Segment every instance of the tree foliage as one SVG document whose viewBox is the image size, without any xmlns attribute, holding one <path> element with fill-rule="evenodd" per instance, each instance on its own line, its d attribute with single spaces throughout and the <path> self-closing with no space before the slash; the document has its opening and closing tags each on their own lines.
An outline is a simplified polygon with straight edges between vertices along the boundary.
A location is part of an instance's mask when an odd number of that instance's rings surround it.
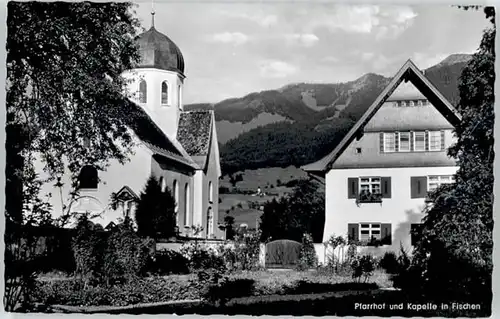
<svg viewBox="0 0 500 319">
<path fill-rule="evenodd" d="M 133 15 L 131 3 L 50 2 L 9 2 L 7 19 L 6 140 L 6 202 L 5 211 L 8 254 L 18 261 L 30 262 L 31 258 L 24 253 L 37 248 L 37 241 L 18 236 L 23 225 L 33 225 L 37 226 L 53 224 L 51 207 L 48 203 L 48 198 L 41 197 L 40 190 L 44 183 L 55 182 L 55 186 L 62 187 L 61 178 L 64 173 L 71 172 L 73 179 L 72 188 L 76 189 L 76 177 L 83 164 L 93 165 L 102 170 L 112 158 L 124 162 L 133 144 L 125 124 L 128 116 L 124 93 L 125 81 L 121 75 L 123 71 L 132 68 L 140 58 L 134 39 L 138 30 L 138 20 Z M 25 269 L 24 273 L 16 272 L 13 277 L 6 277 L 6 284 L 11 291 L 23 292 L 33 273 L 31 269 Z M 5 295 L 4 301 L 7 310 L 12 311 L 22 300 L 22 296 Z M 40 177 L 40 168 L 37 164 L 41 165 L 49 177 L 45 180 Z M 18 241 L 28 244 L 34 246 L 22 248 Z"/>
<path fill-rule="evenodd" d="M 300 166 L 315 161 L 328 153 L 339 143 L 353 123 L 350 119 L 336 119 L 324 129 L 317 129 L 315 124 L 293 123 L 281 122 L 263 126 L 242 134 L 235 139 L 229 141 L 223 145 L 221 150 L 222 168 L 224 174 L 229 174 L 247 169 L 255 169 L 267 167 L 287 167 L 291 165 Z"/>
<path fill-rule="evenodd" d="M 494 41 L 496 30 L 494 25 L 484 32 L 480 47 L 462 73 L 459 86 L 460 98 L 458 110 L 462 118 L 461 122 L 456 128 L 457 143 L 449 149 L 449 155 L 456 158 L 459 167 L 454 185 L 442 187 L 432 194 L 433 205 L 428 209 L 421 238 L 416 248 L 413 267 L 420 267 L 423 281 L 430 290 L 441 293 L 444 288 L 454 294 L 466 294 L 473 296 L 491 297 L 493 206 L 494 115 L 494 83 L 495 79 L 494 64 L 495 60 Z M 485 12 L 490 21 L 494 21 L 494 10 L 486 7 Z"/>
<path fill-rule="evenodd" d="M 159 180 L 152 175 L 148 180 L 140 196 L 135 214 L 135 219 L 138 229 L 138 234 L 142 236 L 147 236 L 155 238 L 167 238 L 175 236 L 176 217 L 175 208 L 175 200 L 169 189 L 162 190 L 162 186 Z"/>
<path fill-rule="evenodd" d="M 264 211 L 261 217 L 260 229 L 262 232 L 261 240 L 289 239 L 301 242 L 304 234 L 312 234 L 312 238 L 314 242 L 322 242 L 325 215 L 324 210 L 324 196 L 318 190 L 318 185 L 310 180 L 301 180 L 290 195 L 283 197 L 278 200 L 274 199 L 268 202 L 264 206 Z"/>
<path fill-rule="evenodd" d="M 7 189 L 7 193 L 12 193 L 15 200 L 19 200 L 20 185 L 28 185 L 23 178 L 22 170 L 31 170 L 35 160 L 41 160 L 44 169 L 50 176 L 49 180 L 56 180 L 69 170 L 75 180 L 80 168 L 87 163 L 103 170 L 112 158 L 124 163 L 131 150 L 133 140 L 126 127 L 128 113 L 126 109 L 124 90 L 126 82 L 121 73 L 132 68 L 140 59 L 135 39 L 139 24 L 133 14 L 131 3 L 49 2 L 9 2 L 7 24 L 7 135 L 8 167 L 13 169 Z M 20 220 L 19 203 L 12 202 L 7 206 L 9 217 Z"/>
</svg>

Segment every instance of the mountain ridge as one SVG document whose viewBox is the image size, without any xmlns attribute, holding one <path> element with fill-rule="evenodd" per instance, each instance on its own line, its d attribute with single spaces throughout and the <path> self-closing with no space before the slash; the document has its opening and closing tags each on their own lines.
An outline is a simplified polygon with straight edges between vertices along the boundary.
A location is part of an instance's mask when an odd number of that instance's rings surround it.
<svg viewBox="0 0 500 319">
<path fill-rule="evenodd" d="M 242 97 L 227 99 L 214 104 L 202 103 L 197 104 L 198 107 L 209 107 L 215 110 L 220 147 L 222 167 L 225 173 L 237 172 L 246 169 L 255 169 L 267 167 L 275 167 L 300 166 L 319 159 L 331 150 L 341 139 L 366 110 L 392 79 L 373 73 L 368 73 L 356 79 L 342 83 L 291 83 L 276 89 L 250 93 Z M 455 106 L 459 101 L 458 84 L 461 72 L 470 59 L 468 54 L 454 54 L 435 65 L 424 70 L 424 74 L 437 89 Z"/>
</svg>

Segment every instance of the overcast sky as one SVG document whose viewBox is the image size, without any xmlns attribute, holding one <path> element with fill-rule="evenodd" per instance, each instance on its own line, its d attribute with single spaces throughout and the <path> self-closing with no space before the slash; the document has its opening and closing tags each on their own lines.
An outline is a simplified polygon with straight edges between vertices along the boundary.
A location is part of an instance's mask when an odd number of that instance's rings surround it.
<svg viewBox="0 0 500 319">
<path fill-rule="evenodd" d="M 439 62 L 452 53 L 473 53 L 478 47 L 483 29 L 488 25 L 482 11 L 466 11 L 447 5 L 429 5 L 416 7 L 402 6 L 357 6 L 333 4 L 280 3 L 266 4 L 232 3 L 154 3 L 156 29 L 170 37 L 181 48 L 186 62 L 185 103 L 216 102 L 232 97 L 239 97 L 251 92 L 278 88 L 289 83 L 304 82 L 322 82 L 333 83 L 353 80 L 369 72 L 392 76 L 408 58 L 412 58 L 419 68 L 426 68 Z M 151 3 L 139 3 L 135 11 L 146 29 L 151 26 Z"/>
</svg>

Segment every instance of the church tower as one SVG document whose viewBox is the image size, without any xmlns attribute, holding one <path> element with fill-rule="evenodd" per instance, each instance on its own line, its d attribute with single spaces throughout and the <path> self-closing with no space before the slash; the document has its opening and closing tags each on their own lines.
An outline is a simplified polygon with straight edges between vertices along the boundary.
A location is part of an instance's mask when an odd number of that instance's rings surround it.
<svg viewBox="0 0 500 319">
<path fill-rule="evenodd" d="M 147 31 L 141 34 L 137 39 L 141 60 L 137 67 L 126 74 L 125 77 L 132 80 L 128 88 L 137 103 L 142 106 L 159 127 L 170 137 L 176 139 L 180 113 L 183 111 L 182 93 L 185 78 L 184 71 L 184 58 L 179 48 L 170 38 L 156 30 L 154 23 L 154 18 L 155 12 L 152 10 L 152 19 L 151 28 Z"/>
</svg>

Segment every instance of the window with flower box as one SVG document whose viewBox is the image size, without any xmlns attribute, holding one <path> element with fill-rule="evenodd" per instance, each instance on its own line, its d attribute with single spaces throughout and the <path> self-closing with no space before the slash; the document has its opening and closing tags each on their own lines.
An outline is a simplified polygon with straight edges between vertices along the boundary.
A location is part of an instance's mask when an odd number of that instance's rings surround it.
<svg viewBox="0 0 500 319">
<path fill-rule="evenodd" d="M 356 177 L 348 178 L 348 198 L 356 199 L 357 202 L 362 203 L 380 203 L 382 200 L 382 198 L 391 198 L 391 177 L 382 177 L 376 176 L 374 177 Z"/>
<path fill-rule="evenodd" d="M 390 223 L 370 222 L 362 222 L 360 223 L 348 223 L 348 238 L 350 243 L 355 243 L 360 245 L 373 246 L 392 245 L 392 226 Z"/>
</svg>

